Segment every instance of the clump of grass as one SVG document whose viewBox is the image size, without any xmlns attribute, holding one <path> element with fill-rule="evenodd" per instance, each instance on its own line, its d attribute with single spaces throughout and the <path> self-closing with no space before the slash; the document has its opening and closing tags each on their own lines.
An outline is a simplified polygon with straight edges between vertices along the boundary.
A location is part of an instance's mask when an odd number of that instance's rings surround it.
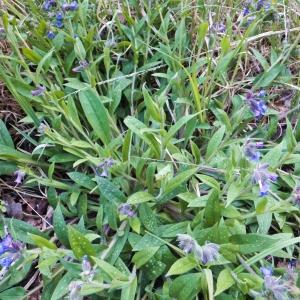
<svg viewBox="0 0 300 300">
<path fill-rule="evenodd" d="M 23 138 L 21 146 L 15 146 L 4 122 L 0 122 L 0 175 L 22 174 L 14 188 L 43 192 L 53 210 L 52 221 L 43 232 L 19 220 L 4 218 L 2 222 L 13 238 L 28 245 L 10 264 L 2 264 L 4 277 L 0 283 L 0 297 L 8 295 L 25 299 L 40 289 L 43 299 L 82 299 L 85 295 L 97 299 L 236 299 L 283 299 L 299 297 L 297 260 L 299 253 L 299 142 L 300 138 L 299 113 L 299 21 L 297 8 L 280 2 L 258 1 L 226 1 L 222 3 L 198 1 L 127 1 L 106 3 L 101 1 L 5 1 L 2 10 L 3 35 L 12 51 L 0 56 L 0 76 L 26 115 L 19 123 L 27 125 L 16 129 Z M 30 290 L 31 283 L 22 285 L 34 265 L 42 276 L 41 284 Z"/>
</svg>

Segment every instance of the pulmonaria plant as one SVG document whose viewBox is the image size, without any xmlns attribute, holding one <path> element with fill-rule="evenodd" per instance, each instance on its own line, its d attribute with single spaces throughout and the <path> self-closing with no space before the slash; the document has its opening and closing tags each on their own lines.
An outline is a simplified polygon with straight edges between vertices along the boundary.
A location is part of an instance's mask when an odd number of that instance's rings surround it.
<svg viewBox="0 0 300 300">
<path fill-rule="evenodd" d="M 250 161 L 257 162 L 259 161 L 261 155 L 259 151 L 257 150 L 263 148 L 264 144 L 261 142 L 257 142 L 255 143 L 251 142 L 247 142 L 244 148 L 244 151 L 245 155 Z"/>
<path fill-rule="evenodd" d="M 42 86 L 38 86 L 37 88 L 31 91 L 32 96 L 39 96 L 43 95 L 46 90 L 46 87 Z"/>
<path fill-rule="evenodd" d="M 290 299 L 288 294 L 290 290 L 290 288 L 287 283 L 282 280 L 281 278 L 277 278 L 271 275 L 273 274 L 272 269 L 268 268 L 261 268 L 261 270 L 264 280 L 264 287 L 265 289 L 262 294 L 265 296 L 270 297 L 267 299 L 281 300 Z"/>
<path fill-rule="evenodd" d="M 0 265 L 2 268 L 4 272 L 10 268 L 10 266 L 14 264 L 21 256 L 21 252 L 23 248 L 23 244 L 22 243 L 18 241 L 14 241 L 12 237 L 8 232 L 2 240 L 1 238 L 0 245 Z M 1 273 L 3 273 L 2 270 Z"/>
<path fill-rule="evenodd" d="M 43 9 L 46 11 L 50 11 L 55 5 L 56 7 L 56 1 L 54 0 L 46 0 L 43 5 Z"/>
<path fill-rule="evenodd" d="M 109 159 L 106 159 L 101 163 L 98 165 L 98 168 L 102 170 L 102 171 L 99 176 L 102 177 L 108 177 L 109 171 L 109 170 L 115 163 L 115 161 L 111 158 L 107 158 Z"/>
<path fill-rule="evenodd" d="M 89 63 L 85 60 L 81 61 L 80 61 L 78 66 L 75 67 L 71 70 L 76 73 L 80 73 L 81 72 L 89 67 Z"/>
<path fill-rule="evenodd" d="M 51 40 L 55 38 L 56 34 L 52 31 L 51 30 L 47 32 L 47 38 Z"/>
<path fill-rule="evenodd" d="M 75 1 L 70 2 L 72 3 L 64 3 L 62 6 L 62 10 L 65 11 L 74 11 L 78 9 L 78 3 Z"/>
<path fill-rule="evenodd" d="M 271 183 L 276 181 L 278 177 L 276 173 L 270 172 L 268 169 L 268 164 L 259 164 L 253 172 L 252 178 L 253 182 L 254 183 L 259 185 L 260 192 L 260 196 L 264 196 L 267 195 L 270 189 L 270 187 Z"/>
<path fill-rule="evenodd" d="M 216 260 L 219 255 L 219 245 L 218 245 L 214 243 L 206 242 L 204 246 L 200 246 L 190 235 L 186 234 L 178 234 L 177 237 L 178 245 L 185 253 L 186 254 L 193 253 L 198 260 L 202 262 L 201 263 L 205 265 L 205 264 L 210 263 Z"/>
<path fill-rule="evenodd" d="M 265 103 L 264 98 L 266 94 L 265 91 L 262 90 L 261 92 L 255 93 L 251 91 L 246 94 L 246 101 L 249 106 L 250 109 L 254 115 L 256 119 L 260 119 L 266 114 L 267 108 L 266 104 Z"/>
<path fill-rule="evenodd" d="M 18 170 L 14 172 L 14 174 L 16 177 L 16 179 L 14 181 L 16 184 L 17 185 L 23 184 L 22 183 L 26 174 L 25 172 L 21 170 Z"/>
<path fill-rule="evenodd" d="M 121 215 L 126 216 L 130 218 L 135 217 L 136 215 L 136 213 L 132 207 L 133 206 L 127 203 L 122 203 L 124 204 L 119 205 L 118 210 Z"/>
<path fill-rule="evenodd" d="M 293 194 L 293 200 L 296 205 L 300 206 L 300 186 L 297 186 L 294 191 Z"/>
<path fill-rule="evenodd" d="M 54 26 L 60 29 L 63 28 L 64 24 L 63 22 L 64 16 L 62 12 L 58 12 L 56 15 L 56 20 Z"/>
</svg>

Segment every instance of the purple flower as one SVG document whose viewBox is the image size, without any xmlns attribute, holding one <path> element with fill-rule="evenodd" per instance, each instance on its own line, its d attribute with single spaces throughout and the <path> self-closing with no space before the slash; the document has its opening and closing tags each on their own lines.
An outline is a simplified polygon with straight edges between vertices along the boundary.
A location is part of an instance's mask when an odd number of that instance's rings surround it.
<svg viewBox="0 0 300 300">
<path fill-rule="evenodd" d="M 273 268 L 265 267 L 261 267 L 260 270 L 264 277 L 267 276 L 271 276 L 273 272 L 272 269 Z"/>
<path fill-rule="evenodd" d="M 7 269 L 20 257 L 20 253 L 24 245 L 20 242 L 16 241 L 13 240 L 11 235 L 10 234 L 6 234 L 6 235 L 2 240 L 1 238 L 0 247 L 0 256 L 1 256 L 0 260 L 0 264 L 3 268 Z"/>
<path fill-rule="evenodd" d="M 111 158 L 107 158 L 109 159 L 106 159 L 101 163 L 98 165 L 98 168 L 102 169 L 102 171 L 100 175 L 98 176 L 103 177 L 108 177 L 108 173 L 110 168 L 115 164 L 115 161 Z"/>
<path fill-rule="evenodd" d="M 14 172 L 14 174 L 16 177 L 15 181 L 14 182 L 18 185 L 22 183 L 26 174 L 25 172 L 21 170 L 16 170 L 18 171 Z"/>
<path fill-rule="evenodd" d="M 63 12 L 58 12 L 56 15 L 56 19 L 55 26 L 58 28 L 62 28 L 64 26 L 63 21 L 64 17 Z"/>
<path fill-rule="evenodd" d="M 65 3 L 62 5 L 62 9 L 65 11 L 74 11 L 78 9 L 78 3 L 76 1 L 72 1 L 69 5 L 69 3 Z"/>
<path fill-rule="evenodd" d="M 250 12 L 249 7 L 244 7 L 243 12 L 242 10 L 242 15 L 243 17 L 248 15 Z"/>
<path fill-rule="evenodd" d="M 224 33 L 226 30 L 226 26 L 222 23 L 217 23 L 212 26 L 212 30 L 216 32 L 217 33 Z"/>
<path fill-rule="evenodd" d="M 69 299 L 72 300 L 82 300 L 83 298 L 84 297 L 80 295 L 80 293 L 83 281 L 72 281 L 69 285 L 69 292 L 70 290 Z"/>
<path fill-rule="evenodd" d="M 54 0 L 46 0 L 43 5 L 43 9 L 46 11 L 49 11 L 52 7 L 56 5 L 56 1 Z"/>
<path fill-rule="evenodd" d="M 200 246 L 195 239 L 193 239 L 190 235 L 186 234 L 178 234 L 177 237 L 178 245 L 185 253 L 186 254 L 192 253 L 192 251 L 197 258 L 197 259 L 201 261 L 203 265 L 212 262 L 216 259 L 219 254 L 219 245 L 218 245 L 214 243 L 206 242 L 204 246 Z"/>
<path fill-rule="evenodd" d="M 261 98 L 263 98 L 265 94 L 263 96 L 263 91 L 261 91 L 258 93 L 254 93 L 250 91 L 251 92 L 248 92 L 246 96 L 246 100 L 252 112 L 257 119 L 259 119 L 263 116 L 264 116 L 267 110 L 267 107 L 263 99 Z"/>
<path fill-rule="evenodd" d="M 271 5 L 269 1 L 263 0 L 258 0 L 257 4 L 256 5 L 256 11 L 258 11 L 264 8 L 266 10 L 268 10 L 269 9 Z"/>
<path fill-rule="evenodd" d="M 254 16 L 249 16 L 247 19 L 246 26 L 248 26 L 257 18 Z"/>
<path fill-rule="evenodd" d="M 120 214 L 126 216 L 130 218 L 136 216 L 136 212 L 135 212 L 130 204 L 126 203 L 119 205 L 118 210 Z"/>
<path fill-rule="evenodd" d="M 203 264 L 206 264 L 214 261 L 218 257 L 219 253 L 220 246 L 214 243 L 209 243 L 209 242 L 202 246 L 202 250 L 203 254 L 202 259 L 201 258 Z"/>
<path fill-rule="evenodd" d="M 56 35 L 55 34 L 53 31 L 48 31 L 47 36 L 48 38 L 52 40 L 53 39 L 54 39 Z"/>
<path fill-rule="evenodd" d="M 38 86 L 36 89 L 31 91 L 32 96 L 38 96 L 43 95 L 46 90 L 46 87 L 42 86 Z"/>
<path fill-rule="evenodd" d="M 89 64 L 86 60 L 82 60 L 84 61 L 79 62 L 79 66 L 73 68 L 72 71 L 76 73 L 78 73 L 88 68 Z"/>
<path fill-rule="evenodd" d="M 179 248 L 181 248 L 185 253 L 186 254 L 190 253 L 195 250 L 195 246 L 197 243 L 190 235 L 186 234 L 177 234 L 177 239 Z"/>
<path fill-rule="evenodd" d="M 259 186 L 260 192 L 260 196 L 264 196 L 268 194 L 270 187 L 271 182 L 275 182 L 276 181 L 278 177 L 277 174 L 272 172 L 268 171 L 268 164 L 261 164 L 263 165 L 258 165 L 256 169 L 254 171 L 252 177 L 253 183 L 258 184 Z"/>
<path fill-rule="evenodd" d="M 260 156 L 260 152 L 256 150 L 259 149 L 263 147 L 263 143 L 261 142 L 254 143 L 250 142 L 247 142 L 244 149 L 245 156 L 250 160 L 255 162 L 259 160 Z"/>
<path fill-rule="evenodd" d="M 283 281 L 279 278 L 272 276 L 272 273 L 267 272 L 264 274 L 263 272 L 264 280 L 264 286 L 266 291 L 265 295 L 266 294 L 272 297 L 271 299 L 278 300 L 282 300 L 289 299 L 288 294 L 288 293 L 290 289 L 288 285 Z"/>
<path fill-rule="evenodd" d="M 300 186 L 297 186 L 294 191 L 293 197 L 294 199 L 295 204 L 300 205 Z"/>
</svg>

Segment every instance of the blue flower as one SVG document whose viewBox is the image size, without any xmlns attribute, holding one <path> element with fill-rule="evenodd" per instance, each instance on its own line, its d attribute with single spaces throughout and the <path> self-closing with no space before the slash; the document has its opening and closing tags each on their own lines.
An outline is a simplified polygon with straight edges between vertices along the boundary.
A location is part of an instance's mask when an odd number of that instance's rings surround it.
<svg viewBox="0 0 300 300">
<path fill-rule="evenodd" d="M 53 31 L 48 31 L 47 36 L 48 38 L 52 40 L 53 39 L 54 39 L 56 35 L 55 34 Z"/>
<path fill-rule="evenodd" d="M 193 239 L 190 235 L 186 234 L 177 234 L 177 236 L 178 246 L 186 253 L 184 254 L 194 253 L 195 257 L 203 263 L 201 264 L 206 264 L 215 261 L 219 254 L 219 245 L 218 245 L 214 243 L 206 242 L 204 246 L 200 246 L 195 239 Z"/>
<path fill-rule="evenodd" d="M 212 30 L 216 32 L 217 33 L 224 33 L 226 30 L 226 26 L 222 23 L 217 23 L 212 26 Z"/>
<path fill-rule="evenodd" d="M 258 165 L 256 169 L 254 171 L 252 177 L 253 183 L 258 184 L 259 186 L 260 192 L 260 196 L 264 196 L 268 194 L 270 187 L 271 182 L 275 182 L 276 181 L 278 177 L 275 173 L 268 171 L 268 164 L 261 164 L 263 165 Z"/>
<path fill-rule="evenodd" d="M 262 9 L 268 10 L 269 9 L 271 5 L 269 1 L 263 0 L 258 0 L 257 4 L 256 5 L 256 10 L 258 11 Z"/>
<path fill-rule="evenodd" d="M 62 12 L 58 12 L 56 15 L 56 19 L 55 26 L 58 28 L 62 28 L 64 26 L 63 22 L 64 16 Z"/>
<path fill-rule="evenodd" d="M 265 267 L 261 267 L 260 270 L 264 277 L 267 276 L 271 276 L 273 272 L 272 269 L 273 268 Z"/>
<path fill-rule="evenodd" d="M 294 191 L 293 195 L 294 201 L 296 205 L 300 205 L 300 186 L 297 186 Z"/>
<path fill-rule="evenodd" d="M 31 91 L 32 96 L 38 96 L 43 95 L 46 90 L 47 89 L 43 86 L 38 86 L 37 88 Z"/>
<path fill-rule="evenodd" d="M 244 149 L 245 156 L 250 160 L 255 162 L 259 160 L 260 156 L 260 152 L 256 149 L 259 149 L 263 147 L 263 143 L 261 142 L 254 143 L 250 142 L 247 142 Z"/>
<path fill-rule="evenodd" d="M 10 234 L 6 234 L 6 235 L 2 240 L 1 238 L 0 247 L 0 257 L 1 255 L 0 262 L 0 266 L 2 266 L 2 268 L 7 269 L 20 257 L 20 253 L 23 247 L 22 243 L 13 240 L 11 235 Z"/>
<path fill-rule="evenodd" d="M 215 261 L 219 255 L 219 252 L 220 246 L 214 243 L 210 243 L 208 242 L 203 246 L 202 247 L 202 252 L 203 254 L 201 259 L 203 264 L 206 264 Z"/>
<path fill-rule="evenodd" d="M 43 5 L 43 9 L 46 11 L 52 10 L 51 9 L 52 7 L 56 5 L 56 1 L 54 0 L 46 0 Z"/>
<path fill-rule="evenodd" d="M 5 268 L 8 269 L 14 261 L 13 257 L 8 256 L 6 257 L 0 258 L 0 265 L 3 267 L 1 268 Z"/>
<path fill-rule="evenodd" d="M 243 11 L 242 12 L 242 16 L 247 16 L 250 12 L 249 7 L 244 7 Z"/>
<path fill-rule="evenodd" d="M 62 9 L 65 11 L 74 11 L 78 9 L 78 3 L 76 1 L 72 1 L 69 5 L 69 3 L 65 3 L 62 5 Z"/>
<path fill-rule="evenodd" d="M 89 64 L 86 60 L 84 60 L 78 63 L 80 64 L 78 66 L 73 68 L 72 71 L 76 73 L 79 73 L 84 70 L 88 68 Z"/>
<path fill-rule="evenodd" d="M 15 181 L 14 182 L 18 185 L 22 183 L 26 174 L 25 172 L 21 170 L 18 170 L 14 172 L 14 174 L 16 177 Z"/>
<path fill-rule="evenodd" d="M 185 253 L 186 254 L 190 253 L 194 250 L 197 243 L 190 235 L 186 234 L 177 234 L 177 239 L 179 248 L 181 248 Z"/>
<path fill-rule="evenodd" d="M 263 99 L 265 96 L 265 95 L 264 91 L 260 91 L 259 93 L 256 93 L 249 91 L 246 96 L 246 100 L 250 108 L 250 109 L 256 118 L 259 119 L 263 116 L 264 116 L 267 110 L 267 107 Z"/>
<path fill-rule="evenodd" d="M 136 216 L 136 212 L 135 212 L 130 204 L 126 203 L 119 205 L 118 210 L 120 214 L 126 216 L 130 218 Z"/>
</svg>

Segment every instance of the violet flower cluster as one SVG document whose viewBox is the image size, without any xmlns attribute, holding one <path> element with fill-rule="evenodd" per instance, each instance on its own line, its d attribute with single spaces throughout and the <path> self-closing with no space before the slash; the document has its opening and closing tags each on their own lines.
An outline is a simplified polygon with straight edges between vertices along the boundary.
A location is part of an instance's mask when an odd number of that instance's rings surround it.
<svg viewBox="0 0 300 300">
<path fill-rule="evenodd" d="M 6 234 L 4 238 L 0 240 L 0 265 L 4 270 L 8 270 L 12 264 L 13 265 L 21 256 L 21 252 L 23 248 L 23 244 L 22 243 L 18 241 L 14 241 L 11 235 L 10 234 Z"/>
<path fill-rule="evenodd" d="M 203 264 L 211 263 L 212 262 L 216 260 L 219 255 L 219 252 L 220 246 L 214 243 L 206 242 L 204 246 L 200 246 L 195 239 L 193 239 L 190 235 L 186 234 L 178 234 L 177 237 L 178 245 L 185 253 L 186 254 L 193 253 L 198 260 Z"/>
<path fill-rule="evenodd" d="M 264 0 L 252 1 L 254 0 L 247 0 L 246 2 L 245 0 L 243 7 L 244 5 L 242 12 L 242 16 L 245 17 L 252 13 L 254 13 L 262 10 L 262 9 L 266 10 L 266 11 L 270 9 L 271 6 L 270 1 Z M 247 24 L 249 25 L 255 18 L 255 16 L 251 16 L 247 17 Z"/>
<path fill-rule="evenodd" d="M 262 273 L 264 280 L 264 290 L 263 295 L 270 297 L 275 300 L 280 300 L 289 299 L 288 293 L 290 289 L 286 282 L 284 282 L 281 278 L 277 278 L 272 275 L 273 273 L 272 269 L 264 267 L 260 269 Z"/>
<path fill-rule="evenodd" d="M 106 159 L 101 163 L 97 166 L 103 171 L 98 175 L 101 177 L 108 177 L 109 171 L 109 170 L 115 163 L 115 161 L 111 158 L 107 158 L 109 159 Z"/>
<path fill-rule="evenodd" d="M 275 173 L 268 170 L 268 164 L 258 164 L 255 170 L 253 171 L 252 180 L 254 184 L 258 184 L 259 186 L 260 192 L 260 196 L 264 196 L 267 195 L 270 189 L 270 187 L 271 183 L 276 181 L 278 177 L 279 176 Z"/>
<path fill-rule="evenodd" d="M 80 61 L 78 66 L 75 67 L 71 70 L 76 73 L 80 73 L 81 72 L 89 67 L 89 63 L 85 60 L 81 61 Z"/>
<path fill-rule="evenodd" d="M 244 148 L 244 152 L 246 157 L 251 161 L 255 162 L 259 161 L 261 155 L 259 151 L 257 150 L 263 148 L 264 144 L 261 142 L 255 142 L 257 143 L 251 142 L 247 142 Z"/>
<path fill-rule="evenodd" d="M 266 91 L 262 90 L 257 93 L 255 93 L 251 91 L 246 94 L 246 101 L 249 106 L 250 109 L 254 115 L 256 119 L 261 119 L 265 114 L 267 110 L 267 107 L 264 99 L 266 95 Z"/>
<path fill-rule="evenodd" d="M 59 29 L 63 28 L 64 26 L 64 17 L 66 12 L 70 11 L 74 11 L 78 10 L 79 6 L 76 0 L 69 3 L 67 2 L 63 3 L 60 8 L 58 4 L 55 0 L 46 0 L 43 5 L 43 10 L 44 10 L 48 12 L 55 8 L 56 9 L 57 9 L 55 16 L 55 20 L 53 26 Z M 47 33 L 47 38 L 51 39 L 50 40 L 54 39 L 56 35 L 54 31 L 50 30 Z M 62 10 L 60 12 L 59 8 L 60 9 Z"/>
<path fill-rule="evenodd" d="M 127 203 L 124 203 L 118 206 L 118 210 L 121 215 L 126 216 L 130 218 L 131 218 L 137 215 L 136 214 L 136 213 L 132 207 L 132 205 Z"/>
</svg>

